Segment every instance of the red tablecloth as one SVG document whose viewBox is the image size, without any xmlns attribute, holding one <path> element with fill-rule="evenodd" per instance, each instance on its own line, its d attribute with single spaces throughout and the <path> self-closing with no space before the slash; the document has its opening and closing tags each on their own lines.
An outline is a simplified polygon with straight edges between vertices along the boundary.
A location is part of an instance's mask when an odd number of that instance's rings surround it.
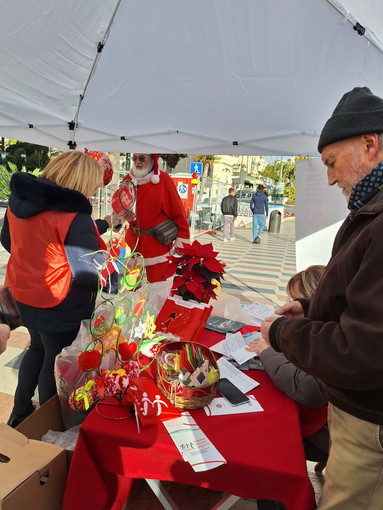
<svg viewBox="0 0 383 510">
<path fill-rule="evenodd" d="M 307 474 L 305 458 L 302 444 L 298 408 L 295 402 L 278 390 L 264 372 L 251 371 L 246 373 L 261 383 L 253 392 L 265 411 L 253 414 L 207 417 L 203 409 L 190 411 L 202 430 L 226 459 L 227 464 L 209 471 L 195 473 L 188 463 L 183 461 L 167 431 L 162 424 L 142 428 L 139 435 L 133 416 L 123 420 L 117 418 L 129 416 L 127 409 L 122 407 L 99 406 L 99 411 L 116 419 L 105 419 L 94 409 L 81 427 L 69 474 L 64 501 L 63 510 L 120 510 L 127 498 L 131 489 L 132 479 L 143 478 L 176 481 L 223 491 L 247 498 L 279 500 L 290 510 L 312 510 L 315 506 L 314 492 Z M 204 343 L 210 346 L 223 338 L 220 334 L 206 332 L 203 337 Z M 318 428 L 323 423 L 320 415 L 318 424 Z"/>
</svg>

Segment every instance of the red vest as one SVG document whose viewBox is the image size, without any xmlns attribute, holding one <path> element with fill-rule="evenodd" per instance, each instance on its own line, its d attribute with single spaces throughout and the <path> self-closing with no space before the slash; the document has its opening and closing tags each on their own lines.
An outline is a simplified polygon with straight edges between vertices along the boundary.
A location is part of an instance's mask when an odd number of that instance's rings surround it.
<svg viewBox="0 0 383 510">
<path fill-rule="evenodd" d="M 17 218 L 8 207 L 7 214 L 11 239 L 11 255 L 8 262 L 5 281 L 5 285 L 9 286 L 15 299 L 21 303 L 39 308 L 49 308 L 57 305 L 63 301 L 67 295 L 71 284 L 72 274 L 65 253 L 64 242 L 70 226 L 77 213 L 67 213 L 52 211 L 46 211 L 27 219 Z"/>
</svg>

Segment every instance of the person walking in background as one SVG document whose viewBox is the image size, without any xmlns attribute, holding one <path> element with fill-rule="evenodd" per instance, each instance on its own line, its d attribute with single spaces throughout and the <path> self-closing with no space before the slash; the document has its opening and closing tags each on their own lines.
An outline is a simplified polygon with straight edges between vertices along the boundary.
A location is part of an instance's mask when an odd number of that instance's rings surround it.
<svg viewBox="0 0 383 510">
<path fill-rule="evenodd" d="M 264 191 L 264 186 L 260 184 L 257 186 L 257 190 L 252 196 L 250 204 L 250 208 L 253 214 L 253 244 L 261 244 L 261 237 L 263 233 L 267 217 L 268 217 L 268 198 Z"/>
<path fill-rule="evenodd" d="M 223 232 L 224 242 L 227 242 L 229 240 L 235 240 L 234 221 L 238 214 L 238 203 L 237 199 L 235 195 L 235 189 L 231 187 L 228 191 L 228 195 L 223 198 L 221 204 L 221 211 L 224 217 L 224 221 Z"/>
<path fill-rule="evenodd" d="M 37 386 L 41 405 L 55 394 L 54 364 L 57 354 L 75 340 L 82 320 L 90 318 L 94 309 L 99 275 L 94 264 L 101 265 L 105 262 L 103 254 L 97 251 L 103 247 L 99 234 L 108 229 L 108 223 L 102 219 L 98 222 L 100 233 L 91 216 L 93 210 L 89 199 L 103 183 L 103 167 L 88 155 L 78 151 L 68 151 L 51 160 L 38 179 L 29 173 L 19 172 L 13 174 L 10 183 L 11 193 L 1 233 L 1 243 L 10 254 L 6 272 L 5 283 L 10 289 L 18 305 L 23 323 L 30 333 L 31 341 L 20 366 L 12 413 L 7 423 L 14 428 L 34 411 L 32 399 Z"/>
<path fill-rule="evenodd" d="M 318 508 L 324 510 L 381 510 L 383 498 L 383 366 L 383 302 L 381 298 L 383 291 L 383 100 L 366 87 L 356 87 L 341 98 L 332 115 L 326 123 L 319 138 L 318 150 L 327 169 L 328 185 L 338 185 L 347 201 L 350 212 L 340 228 L 334 241 L 331 258 L 310 302 L 302 300 L 294 301 L 275 311 L 283 317 L 267 319 L 261 326 L 261 335 L 276 351 L 281 352 L 295 365 L 326 383 L 326 394 L 329 401 L 328 421 L 331 440 L 330 451 L 326 469 L 326 478 Z"/>
<path fill-rule="evenodd" d="M 166 172 L 159 170 L 158 163 L 158 158 L 156 154 L 132 154 L 133 165 L 123 181 L 129 180 L 133 182 L 137 189 L 137 196 L 135 213 L 137 218 L 130 222 L 127 230 L 125 239 L 131 250 L 139 252 L 144 258 L 147 278 L 150 283 L 163 281 L 169 264 L 168 256 L 172 255 L 178 248 L 182 248 L 183 243 L 188 244 L 190 236 L 188 222 L 183 204 L 179 196 L 173 180 Z M 166 220 L 173 220 L 175 227 L 178 231 L 172 240 L 163 245 L 152 233 L 152 229 Z"/>
</svg>

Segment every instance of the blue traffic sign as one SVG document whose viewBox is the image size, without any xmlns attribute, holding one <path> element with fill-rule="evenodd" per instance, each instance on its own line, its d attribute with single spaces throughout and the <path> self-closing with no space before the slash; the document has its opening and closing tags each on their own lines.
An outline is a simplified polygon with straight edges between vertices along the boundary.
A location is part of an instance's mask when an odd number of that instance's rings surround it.
<svg viewBox="0 0 383 510">
<path fill-rule="evenodd" d="M 183 194 L 187 193 L 187 185 L 185 184 L 179 184 L 178 187 L 178 191 L 180 195 L 184 195 Z"/>
<path fill-rule="evenodd" d="M 202 176 L 203 170 L 203 163 L 201 162 L 193 162 L 191 163 L 190 164 L 190 173 L 197 173 L 197 175 Z"/>
</svg>

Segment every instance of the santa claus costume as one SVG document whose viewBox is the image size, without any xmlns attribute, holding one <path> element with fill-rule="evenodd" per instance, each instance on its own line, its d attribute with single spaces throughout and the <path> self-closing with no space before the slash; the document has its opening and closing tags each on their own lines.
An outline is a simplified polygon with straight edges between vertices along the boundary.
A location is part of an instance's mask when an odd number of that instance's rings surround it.
<svg viewBox="0 0 383 510">
<path fill-rule="evenodd" d="M 125 239 L 131 250 L 140 253 L 144 258 L 147 277 L 148 281 L 152 283 L 164 280 L 165 271 L 169 262 L 167 257 L 172 254 L 173 248 L 182 247 L 182 243 L 189 243 L 189 226 L 184 208 L 173 181 L 169 174 L 160 170 L 158 166 L 158 158 L 156 154 L 151 154 L 153 166 L 146 175 L 138 176 L 139 172 L 135 172 L 135 166 L 131 169 L 124 179 L 132 181 L 136 187 L 136 197 L 135 212 L 137 220 L 132 222 L 127 230 Z M 167 245 L 163 245 L 154 237 L 148 233 L 141 232 L 154 227 L 169 218 L 173 220 L 178 226 L 178 235 L 175 241 Z"/>
</svg>

